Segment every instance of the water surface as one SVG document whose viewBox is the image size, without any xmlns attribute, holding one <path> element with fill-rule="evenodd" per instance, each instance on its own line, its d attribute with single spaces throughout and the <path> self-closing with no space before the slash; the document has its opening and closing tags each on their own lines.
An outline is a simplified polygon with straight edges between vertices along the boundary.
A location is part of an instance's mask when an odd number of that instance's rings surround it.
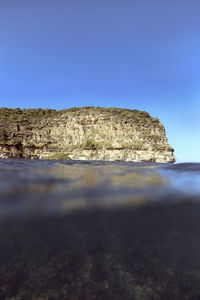
<svg viewBox="0 0 200 300">
<path fill-rule="evenodd" d="M 0 299 L 129 299 L 200 299 L 200 164 L 176 164 L 172 165 L 147 163 L 98 162 L 21 160 L 2 160 L 0 166 Z"/>
</svg>

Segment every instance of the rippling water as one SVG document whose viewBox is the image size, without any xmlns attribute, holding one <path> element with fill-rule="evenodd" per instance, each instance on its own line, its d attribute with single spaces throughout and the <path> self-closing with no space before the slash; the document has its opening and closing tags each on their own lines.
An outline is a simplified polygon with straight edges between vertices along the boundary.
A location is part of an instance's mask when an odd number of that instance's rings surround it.
<svg viewBox="0 0 200 300">
<path fill-rule="evenodd" d="M 172 165 L 160 164 L 108 162 L 17 160 L 2 160 L 0 165 L 0 299 L 109 299 L 200 299 L 200 164 L 176 164 Z"/>
</svg>

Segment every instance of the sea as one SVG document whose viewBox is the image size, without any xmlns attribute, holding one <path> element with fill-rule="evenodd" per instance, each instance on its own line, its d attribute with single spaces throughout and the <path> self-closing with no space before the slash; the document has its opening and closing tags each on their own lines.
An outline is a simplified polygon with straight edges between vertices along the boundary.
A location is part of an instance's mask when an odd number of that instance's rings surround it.
<svg viewBox="0 0 200 300">
<path fill-rule="evenodd" d="M 200 163 L 185 163 L 169 164 L 122 162 L 45 160 L 0 159 L 0 300 L 51 300 L 55 299 L 66 300 L 143 300 L 200 299 Z"/>
</svg>

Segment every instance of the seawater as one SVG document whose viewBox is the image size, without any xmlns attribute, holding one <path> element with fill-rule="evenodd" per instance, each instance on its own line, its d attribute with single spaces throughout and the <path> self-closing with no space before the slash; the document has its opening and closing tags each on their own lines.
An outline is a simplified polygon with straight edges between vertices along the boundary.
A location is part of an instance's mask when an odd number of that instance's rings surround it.
<svg viewBox="0 0 200 300">
<path fill-rule="evenodd" d="M 200 299 L 200 164 L 169 164 L 75 161 L 9 160 L 0 161 L 0 299 L 102 299 Z"/>
</svg>

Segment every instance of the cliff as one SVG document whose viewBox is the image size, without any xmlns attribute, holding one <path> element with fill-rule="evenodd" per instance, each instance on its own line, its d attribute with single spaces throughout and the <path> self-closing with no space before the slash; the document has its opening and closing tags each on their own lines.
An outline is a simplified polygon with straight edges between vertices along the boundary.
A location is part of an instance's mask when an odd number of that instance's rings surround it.
<svg viewBox="0 0 200 300">
<path fill-rule="evenodd" d="M 176 161 L 173 155 L 174 149 L 168 143 L 164 127 L 158 119 L 152 117 L 146 112 L 141 111 L 116 108 L 85 107 L 81 108 L 74 108 L 59 111 L 48 109 L 44 110 L 40 109 L 16 109 L 0 108 L 0 158 L 37 158 L 41 159 L 52 158 L 68 158 L 78 160 L 135 161 L 136 162 L 159 162 L 172 163 Z"/>
</svg>

